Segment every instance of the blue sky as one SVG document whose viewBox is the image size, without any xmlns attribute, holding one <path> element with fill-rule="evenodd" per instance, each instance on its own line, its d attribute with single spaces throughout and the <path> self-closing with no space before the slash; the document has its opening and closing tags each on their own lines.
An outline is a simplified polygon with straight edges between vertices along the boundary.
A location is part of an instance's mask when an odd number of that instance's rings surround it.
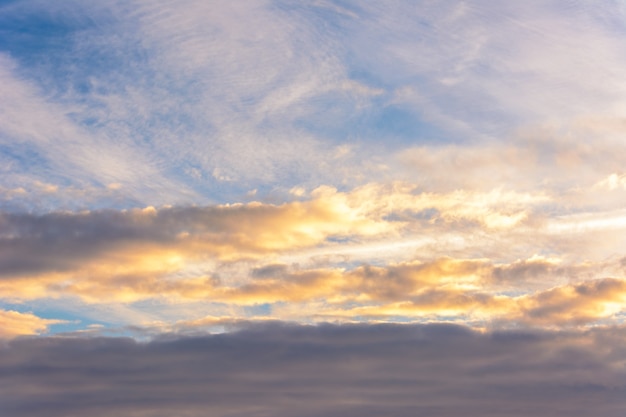
<svg viewBox="0 0 626 417">
<path fill-rule="evenodd" d="M 595 356 L 586 350 L 611 333 L 616 344 L 623 338 L 626 297 L 626 212 L 625 129 L 626 7 L 622 1 L 551 0 L 509 1 L 236 1 L 15 1 L 0 2 L 0 337 L 17 362 L 30 360 L 14 350 L 31 347 L 34 360 L 44 358 L 48 342 L 67 354 L 101 342 L 113 360 L 136 355 L 135 346 L 158 352 L 164 339 L 183 351 L 197 338 L 211 345 L 221 333 L 234 345 L 263 328 L 290 350 L 300 334 L 316 347 L 337 332 L 352 340 L 354 328 L 364 329 L 358 340 L 374 340 L 381 329 L 403 339 L 404 327 L 445 345 L 451 333 L 488 347 L 490 337 L 521 341 L 520 352 L 536 352 L 544 341 L 560 353 L 577 346 L 597 361 L 592 374 L 575 381 L 599 405 L 605 393 L 624 392 L 623 351 L 611 344 L 614 354 Z M 540 370 L 521 360 L 506 396 L 514 405 L 517 392 L 533 395 L 556 416 L 582 408 L 551 408 L 545 397 L 523 390 L 528 381 L 542 378 Z M 122 411 L 93 403 L 72 406 L 63 399 L 53 415 L 134 413 L 157 417 L 160 411 L 137 403 Z M 348 393 L 315 415 L 347 415 L 363 411 Z M 573 364 L 553 381 L 559 396 L 574 396 L 568 371 L 580 375 Z M 278 409 L 252 407 L 239 410 L 215 409 L 215 415 L 281 415 Z M 6 411 L 17 417 L 36 412 L 17 398 Z M 624 405 L 610 399 L 602 416 L 623 415 Z M 558 355 L 543 358 L 547 368 L 573 362 Z M 432 406 L 444 416 L 466 399 Z M 449 370 L 463 399 L 463 371 Z M 394 375 L 386 374 L 386 382 L 373 388 L 386 397 Z M 377 364 L 387 355 L 375 350 L 362 353 Z M 329 350 L 347 356 L 352 347 L 330 345 Z M 461 354 L 452 347 L 432 363 Z M 477 383 L 487 391 L 495 382 L 487 377 Z M 410 409 L 403 405 L 387 412 L 398 416 Z M 490 415 L 476 403 L 475 415 Z M 194 405 L 184 416 L 201 415 Z M 184 397 L 171 398 L 175 410 Z M 27 387 L 27 374 L 16 376 Z M 521 374 L 530 366 L 530 380 Z M 244 372 L 231 362 L 232 372 Z"/>
<path fill-rule="evenodd" d="M 445 2 L 430 6 L 408 3 L 374 6 L 346 3 L 263 3 L 208 6 L 193 2 L 167 7 L 157 2 L 96 5 L 83 2 L 63 2 L 53 5 L 22 1 L 5 4 L 2 10 L 2 55 L 7 104 L 3 133 L 3 157 L 12 168 L 5 183 L 38 195 L 32 180 L 94 190 L 87 196 L 60 201 L 49 195 L 43 209 L 88 209 L 100 198 L 100 205 L 121 208 L 142 205 L 226 203 L 241 199 L 254 189 L 281 194 L 295 186 L 355 186 L 375 179 L 416 181 L 430 175 L 415 168 L 398 169 L 398 159 L 406 150 L 458 144 L 489 153 L 488 145 L 522 142 L 519 131 L 532 130 L 531 136 L 567 134 L 576 118 L 619 118 L 620 88 L 619 67 L 622 63 L 620 17 L 624 14 L 618 4 L 565 6 L 560 2 L 491 5 L 479 3 Z M 39 123 L 19 124 L 25 114 L 38 118 Z M 119 184 L 121 189 L 112 200 L 107 185 Z M 2 203 L 11 210 L 17 198 Z M 553 138 L 537 138 L 550 147 Z"/>
</svg>

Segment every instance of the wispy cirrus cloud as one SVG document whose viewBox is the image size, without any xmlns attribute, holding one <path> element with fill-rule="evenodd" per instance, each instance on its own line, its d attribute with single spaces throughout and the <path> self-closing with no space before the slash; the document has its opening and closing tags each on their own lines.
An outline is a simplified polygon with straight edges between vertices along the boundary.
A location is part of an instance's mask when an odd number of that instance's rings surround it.
<svg viewBox="0 0 626 417">
<path fill-rule="evenodd" d="M 516 5 L 444 2 L 436 5 L 388 3 L 377 5 L 323 2 L 303 6 L 277 1 L 218 6 L 189 0 L 171 7 L 157 1 L 93 6 L 75 2 L 44 9 L 39 2 L 18 2 L 2 7 L 6 22 L 3 67 L 11 106 L 6 108 L 4 125 L 13 189 L 28 186 L 17 174 L 38 170 L 20 165 L 20 160 L 40 158 L 38 180 L 53 176 L 56 186 L 121 183 L 126 198 L 111 205 L 158 204 L 239 200 L 248 190 L 287 190 L 296 185 L 357 185 L 375 178 L 436 179 L 438 167 L 408 162 L 414 169 L 398 170 L 394 155 L 419 146 L 406 161 L 421 159 L 421 153 L 439 155 L 442 144 L 458 143 L 448 151 L 492 160 L 491 169 L 475 170 L 473 183 L 464 182 L 465 176 L 448 173 L 445 182 L 477 186 L 483 181 L 533 186 L 544 177 L 555 177 L 569 163 L 583 163 L 586 182 L 612 174 L 584 149 L 571 149 L 570 133 L 579 134 L 579 119 L 616 120 L 623 106 L 619 74 L 610 69 L 624 66 L 618 19 L 624 13 L 615 3 L 592 8 L 586 3 L 560 5 L 556 2 Z M 555 132 L 546 140 L 519 139 L 519 146 L 503 151 L 514 160 L 502 167 L 499 149 L 522 129 L 542 138 L 545 126 Z M 604 155 L 617 162 L 618 142 L 607 140 L 605 132 L 590 132 Z M 28 48 L 38 37 L 37 28 L 20 34 L 20 27 L 35 27 L 38 22 L 56 29 L 41 48 Z M 560 149 L 554 160 L 545 160 L 555 147 Z M 62 147 L 75 149 L 70 154 L 54 151 Z M 540 162 L 534 176 L 525 175 Z M 77 206 L 89 207 L 89 198 Z"/>
<path fill-rule="evenodd" d="M 13 59 L 5 56 L 0 59 L 0 77 L 3 81 L 5 98 L 2 102 L 1 122 L 3 155 L 8 164 L 5 184 L 25 191 L 37 197 L 53 201 L 50 197 L 51 191 L 60 186 L 87 189 L 99 189 L 99 194 L 106 194 L 109 187 L 117 185 L 127 188 L 127 197 L 137 200 L 142 192 L 137 184 L 155 180 L 160 183 L 159 187 L 161 194 L 169 187 L 171 192 L 184 194 L 186 188 L 178 183 L 179 191 L 155 169 L 146 158 L 130 146 L 119 142 L 112 144 L 102 134 L 95 134 L 71 119 L 72 107 L 64 103 L 59 103 L 45 95 L 40 87 L 18 75 L 18 69 Z M 62 199 L 57 199 L 61 206 L 72 206 Z M 53 188 L 43 188 L 38 185 L 47 182 Z"/>
</svg>

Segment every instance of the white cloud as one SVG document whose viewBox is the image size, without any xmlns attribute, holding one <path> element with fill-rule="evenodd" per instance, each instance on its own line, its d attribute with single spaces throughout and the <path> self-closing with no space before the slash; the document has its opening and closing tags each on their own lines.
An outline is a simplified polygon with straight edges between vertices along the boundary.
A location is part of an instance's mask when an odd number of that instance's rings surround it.
<svg viewBox="0 0 626 417">
<path fill-rule="evenodd" d="M 0 101 L 0 126 L 4 146 L 18 154 L 18 162 L 21 166 L 5 178 L 6 183 L 16 182 L 24 184 L 20 175 L 30 179 L 26 185 L 32 186 L 34 192 L 39 191 L 44 194 L 58 188 L 60 184 L 80 185 L 87 188 L 97 185 L 104 187 L 111 183 L 125 184 L 134 198 L 146 198 L 145 184 L 158 184 L 157 192 L 175 196 L 186 193 L 182 184 L 173 184 L 162 176 L 153 162 L 146 158 L 140 149 L 127 142 L 127 138 L 117 138 L 112 141 L 101 133 L 93 133 L 74 122 L 70 116 L 73 106 L 56 102 L 32 82 L 18 76 L 19 68 L 12 58 L 0 54 L 0 80 L 6 100 Z M 37 155 L 37 159 L 30 159 L 33 153 Z M 45 187 L 38 186 L 44 182 L 48 183 Z"/>
</svg>

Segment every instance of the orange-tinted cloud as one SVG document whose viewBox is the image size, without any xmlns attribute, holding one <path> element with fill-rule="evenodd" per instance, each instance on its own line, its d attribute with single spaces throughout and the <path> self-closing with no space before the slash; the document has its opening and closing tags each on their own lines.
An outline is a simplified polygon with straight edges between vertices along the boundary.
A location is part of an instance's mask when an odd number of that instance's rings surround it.
<svg viewBox="0 0 626 417">
<path fill-rule="evenodd" d="M 50 325 L 62 322 L 58 320 L 44 319 L 30 313 L 22 313 L 15 311 L 0 310 L 0 338 L 12 338 L 18 336 L 39 334 L 45 332 Z"/>
<path fill-rule="evenodd" d="M 78 296 L 85 303 L 131 303 L 152 298 L 179 303 L 191 303 L 203 300 L 241 308 L 272 304 L 273 318 L 305 320 L 312 317 L 456 317 L 471 320 L 505 320 L 536 325 L 584 322 L 600 319 L 616 309 L 615 301 L 599 301 L 600 293 L 578 299 L 564 289 L 570 284 L 592 282 L 605 276 L 619 276 L 620 265 L 605 269 L 610 262 L 583 261 L 578 263 L 566 258 L 533 255 L 526 258 L 514 258 L 508 252 L 518 254 L 541 249 L 544 244 L 577 246 L 577 241 L 562 236 L 534 210 L 546 201 L 544 196 L 497 191 L 482 193 L 456 191 L 445 194 L 423 193 L 408 183 L 369 184 L 344 193 L 325 186 L 312 191 L 308 200 L 273 205 L 258 202 L 219 206 L 44 214 L 4 214 L 0 216 L 0 298 L 15 301 Z M 409 243 L 398 245 L 397 259 L 381 257 L 371 262 L 357 253 L 362 245 L 372 252 L 400 239 Z M 585 304 L 590 310 L 577 316 L 572 310 Z M 428 245 L 411 246 L 421 237 L 428 238 Z M 337 257 L 317 256 L 336 252 Z M 555 219 L 565 225 L 568 219 Z"/>
<path fill-rule="evenodd" d="M 518 301 L 521 311 L 523 321 L 534 324 L 552 326 L 585 324 L 606 318 L 610 318 L 626 309 L 626 279 L 605 278 L 556 288 L 522 297 Z"/>
</svg>

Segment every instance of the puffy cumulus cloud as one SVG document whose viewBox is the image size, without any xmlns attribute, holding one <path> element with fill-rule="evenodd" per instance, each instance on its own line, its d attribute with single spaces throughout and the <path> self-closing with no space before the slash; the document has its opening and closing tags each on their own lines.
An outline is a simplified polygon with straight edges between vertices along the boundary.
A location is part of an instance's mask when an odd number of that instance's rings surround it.
<svg viewBox="0 0 626 417">
<path fill-rule="evenodd" d="M 31 313 L 22 313 L 15 311 L 0 309 L 0 339 L 7 339 L 25 335 L 33 335 L 42 333 L 46 331 L 50 325 L 55 324 L 62 323 L 62 321 L 58 320 L 47 319 L 41 318 Z"/>
<path fill-rule="evenodd" d="M 533 415 L 584 417 L 591 415 L 622 417 L 626 391 L 626 371 L 625 329 L 617 326 L 581 332 L 474 332 L 465 327 L 450 325 L 342 325 L 296 326 L 277 323 L 239 325 L 239 332 L 182 338 L 164 335 L 144 344 L 125 338 L 43 338 L 15 340 L 1 350 L 0 362 L 0 412 L 11 417 L 52 417 L 90 415 L 95 417 L 130 416 L 163 417 L 174 415 L 187 417 L 214 416 L 366 416 L 449 415 L 519 417 Z"/>
</svg>

